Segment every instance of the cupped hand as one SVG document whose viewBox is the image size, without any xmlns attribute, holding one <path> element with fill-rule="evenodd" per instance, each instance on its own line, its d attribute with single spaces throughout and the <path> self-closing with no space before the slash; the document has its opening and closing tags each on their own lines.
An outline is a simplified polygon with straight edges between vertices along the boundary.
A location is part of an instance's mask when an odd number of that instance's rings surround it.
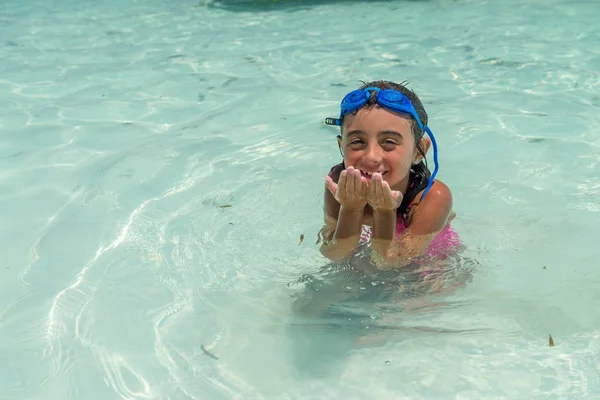
<svg viewBox="0 0 600 400">
<path fill-rule="evenodd" d="M 372 207 L 374 211 L 395 211 L 400 205 L 402 203 L 403 197 L 400 191 L 391 190 L 391 189 L 387 181 L 384 181 L 380 173 L 374 173 L 369 186 L 367 194 L 367 198 L 368 204 Z"/>
<path fill-rule="evenodd" d="M 337 185 L 328 175 L 326 178 L 326 186 L 343 208 L 351 210 L 363 210 L 367 203 L 367 195 L 368 187 L 366 178 L 362 177 L 360 171 L 351 166 L 341 172 Z"/>
</svg>

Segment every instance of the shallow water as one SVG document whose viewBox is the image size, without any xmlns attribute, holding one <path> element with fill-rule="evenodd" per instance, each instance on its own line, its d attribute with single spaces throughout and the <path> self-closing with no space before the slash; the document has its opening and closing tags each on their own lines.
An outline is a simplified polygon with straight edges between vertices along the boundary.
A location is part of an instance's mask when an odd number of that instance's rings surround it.
<svg viewBox="0 0 600 400">
<path fill-rule="evenodd" d="M 257 8 L 241 3 L 143 1 L 120 2 L 8 2 L 0 6 L 0 203 L 0 327 L 1 349 L 0 398 L 54 399 L 359 398 L 556 398 L 583 399 L 600 397 L 598 282 L 600 187 L 598 157 L 600 145 L 600 34 L 596 27 L 597 4 L 585 1 L 509 2 L 457 1 L 325 2 L 321 4 L 272 4 Z M 334 130 L 323 125 L 324 118 L 334 116 L 339 99 L 363 79 L 408 80 L 425 104 L 440 150 L 440 178 L 452 188 L 457 216 L 453 224 L 467 248 L 449 271 L 469 271 L 463 285 L 441 296 L 411 289 L 414 296 L 383 298 L 375 285 L 366 297 L 353 299 L 362 289 L 335 273 L 318 295 L 295 282 L 304 274 L 315 276 L 327 264 L 314 244 L 322 220 L 323 176 L 339 159 Z M 557 345 L 549 347 L 548 333 Z"/>
</svg>

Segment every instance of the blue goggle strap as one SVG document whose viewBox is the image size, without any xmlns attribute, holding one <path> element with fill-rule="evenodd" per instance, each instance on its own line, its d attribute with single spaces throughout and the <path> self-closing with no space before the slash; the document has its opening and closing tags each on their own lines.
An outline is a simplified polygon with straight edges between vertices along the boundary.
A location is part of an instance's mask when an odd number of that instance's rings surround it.
<svg viewBox="0 0 600 400">
<path fill-rule="evenodd" d="M 341 119 L 339 118 L 326 118 L 324 123 L 328 125 L 341 126 Z"/>
<path fill-rule="evenodd" d="M 421 199 L 422 200 L 430 189 L 436 176 L 439 169 L 437 144 L 434 136 L 432 132 L 429 127 L 425 126 L 425 130 L 429 136 L 432 142 L 433 148 L 434 166 L 434 170 L 430 177 L 427 185 L 422 194 Z"/>
</svg>

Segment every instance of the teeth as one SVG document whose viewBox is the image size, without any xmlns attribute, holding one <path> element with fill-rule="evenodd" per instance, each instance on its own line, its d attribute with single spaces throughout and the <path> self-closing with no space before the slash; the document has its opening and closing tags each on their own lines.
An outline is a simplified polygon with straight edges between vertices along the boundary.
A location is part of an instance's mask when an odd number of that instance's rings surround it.
<svg viewBox="0 0 600 400">
<path fill-rule="evenodd" d="M 369 176 L 371 176 L 376 172 L 364 171 L 360 171 L 363 173 Z M 380 171 L 382 172 L 376 171 L 383 175 L 386 172 L 384 171 Z"/>
</svg>

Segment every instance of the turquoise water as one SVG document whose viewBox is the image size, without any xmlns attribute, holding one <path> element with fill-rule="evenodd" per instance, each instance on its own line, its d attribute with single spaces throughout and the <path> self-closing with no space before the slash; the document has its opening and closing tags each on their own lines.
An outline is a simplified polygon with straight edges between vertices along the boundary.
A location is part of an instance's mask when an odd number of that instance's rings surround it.
<svg viewBox="0 0 600 400">
<path fill-rule="evenodd" d="M 258 9 L 246 4 L 160 1 L 54 2 L 6 0 L 0 7 L 0 320 L 0 399 L 294 399 L 321 398 L 501 399 L 600 398 L 599 219 L 600 206 L 600 31 L 596 28 L 600 5 L 590 1 L 413 1 L 267 4 Z M 438 297 L 413 288 L 410 296 L 395 297 L 343 274 L 318 272 L 326 263 L 314 242 L 322 220 L 323 176 L 339 159 L 334 130 L 323 125 L 346 92 L 368 79 L 408 80 L 424 102 L 440 148 L 440 177 L 453 189 L 457 218 L 453 224 L 468 248 L 448 270 L 448 278 L 463 285 Z M 344 301 L 358 293 L 367 293 L 356 301 Z"/>
</svg>

